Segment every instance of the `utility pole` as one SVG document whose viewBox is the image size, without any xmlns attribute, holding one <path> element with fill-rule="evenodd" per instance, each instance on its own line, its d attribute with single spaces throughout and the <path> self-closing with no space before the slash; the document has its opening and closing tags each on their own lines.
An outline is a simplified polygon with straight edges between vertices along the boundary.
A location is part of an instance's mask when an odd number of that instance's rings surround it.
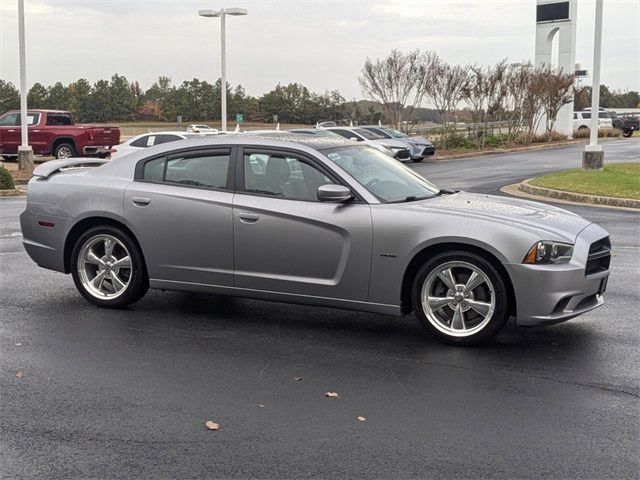
<svg viewBox="0 0 640 480">
<path fill-rule="evenodd" d="M 590 133 L 590 143 L 584 147 L 582 166 L 583 170 L 599 170 L 603 169 L 604 154 L 602 146 L 598 144 L 599 99 L 601 63 L 602 29 L 603 5 L 603 0 L 596 0 L 595 22 L 594 51 L 593 70 L 591 94 L 592 99 L 591 106 Z"/>
<path fill-rule="evenodd" d="M 21 139 L 21 144 L 18 149 L 18 166 L 19 170 L 32 170 L 34 166 L 33 150 L 28 143 L 27 108 L 26 68 L 24 6 L 24 0 L 18 0 L 19 53 L 20 61 L 20 83 Z"/>
</svg>

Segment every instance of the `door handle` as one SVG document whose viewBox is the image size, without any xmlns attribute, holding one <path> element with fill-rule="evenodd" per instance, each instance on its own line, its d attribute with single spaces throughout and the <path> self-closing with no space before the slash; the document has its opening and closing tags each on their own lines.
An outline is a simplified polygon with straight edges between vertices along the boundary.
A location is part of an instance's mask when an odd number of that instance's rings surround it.
<svg viewBox="0 0 640 480">
<path fill-rule="evenodd" d="M 150 198 L 144 197 L 133 197 L 132 200 L 133 203 L 138 206 L 146 206 L 150 204 L 151 200 Z"/>
<path fill-rule="evenodd" d="M 260 215 L 252 213 L 247 213 L 243 212 L 238 215 L 239 218 L 241 222 L 248 224 L 254 223 L 258 221 Z"/>
</svg>

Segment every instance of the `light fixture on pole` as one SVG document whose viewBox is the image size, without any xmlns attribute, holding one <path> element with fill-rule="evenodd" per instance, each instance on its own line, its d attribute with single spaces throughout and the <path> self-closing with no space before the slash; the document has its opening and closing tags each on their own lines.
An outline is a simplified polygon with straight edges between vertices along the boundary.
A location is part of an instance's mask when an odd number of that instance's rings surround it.
<svg viewBox="0 0 640 480">
<path fill-rule="evenodd" d="M 226 102 L 227 98 L 226 79 L 226 52 L 225 29 L 225 19 L 226 15 L 239 16 L 247 15 L 248 13 L 247 9 L 235 7 L 231 8 L 216 10 L 207 9 L 205 10 L 199 10 L 199 15 L 205 17 L 220 17 L 221 21 L 221 130 L 227 132 L 227 113 Z"/>
<path fill-rule="evenodd" d="M 584 170 L 599 170 L 603 168 L 604 153 L 601 145 L 598 144 L 599 101 L 600 93 L 601 51 L 602 43 L 602 30 L 603 0 L 596 0 L 594 48 L 593 72 L 591 94 L 592 100 L 591 104 L 590 139 L 590 143 L 586 145 L 583 154 L 583 159 L 582 166 Z"/>
</svg>

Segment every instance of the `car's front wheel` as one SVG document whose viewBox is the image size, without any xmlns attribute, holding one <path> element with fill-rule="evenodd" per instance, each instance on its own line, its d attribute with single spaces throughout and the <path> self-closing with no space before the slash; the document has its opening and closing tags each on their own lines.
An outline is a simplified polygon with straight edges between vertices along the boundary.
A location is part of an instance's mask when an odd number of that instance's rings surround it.
<svg viewBox="0 0 640 480">
<path fill-rule="evenodd" d="M 73 248 L 71 260 L 72 273 L 75 285 L 86 300 L 98 306 L 108 308 L 122 308 L 142 298 L 148 289 L 148 281 L 142 256 L 136 243 L 129 234 L 116 227 L 110 226 L 92 227 L 82 234 Z"/>
<path fill-rule="evenodd" d="M 414 312 L 423 325 L 438 338 L 448 343 L 462 345 L 473 345 L 487 340 L 497 334 L 509 318 L 508 292 L 505 282 L 500 274 L 492 264 L 477 254 L 464 251 L 452 251 L 436 255 L 428 260 L 419 270 L 413 283 L 412 300 Z"/>
</svg>

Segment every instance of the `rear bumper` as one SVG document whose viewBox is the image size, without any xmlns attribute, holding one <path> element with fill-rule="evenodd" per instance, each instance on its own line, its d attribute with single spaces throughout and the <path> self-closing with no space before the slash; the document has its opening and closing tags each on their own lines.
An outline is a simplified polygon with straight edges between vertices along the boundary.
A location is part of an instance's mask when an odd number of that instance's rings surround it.
<svg viewBox="0 0 640 480">
<path fill-rule="evenodd" d="M 64 258 L 64 237 L 60 234 L 68 228 L 69 219 L 48 215 L 44 212 L 36 214 L 33 213 L 28 205 L 26 210 L 20 215 L 20 221 L 23 238 L 23 245 L 30 258 L 41 267 L 61 272 L 65 272 Z M 49 226 L 43 226 L 38 222 L 45 222 L 45 224 L 53 224 L 53 227 Z"/>
<path fill-rule="evenodd" d="M 86 146 L 82 148 L 84 156 L 85 155 L 105 155 L 110 154 L 112 150 L 112 146 L 106 147 L 108 146 Z"/>
<path fill-rule="evenodd" d="M 603 305 L 609 270 L 587 275 L 585 271 L 590 244 L 609 235 L 605 230 L 593 223 L 582 231 L 575 242 L 573 259 L 568 263 L 561 265 L 544 265 L 510 264 L 505 265 L 513 282 L 516 300 L 518 325 L 527 326 L 549 325 L 565 321 L 592 310 Z"/>
</svg>

